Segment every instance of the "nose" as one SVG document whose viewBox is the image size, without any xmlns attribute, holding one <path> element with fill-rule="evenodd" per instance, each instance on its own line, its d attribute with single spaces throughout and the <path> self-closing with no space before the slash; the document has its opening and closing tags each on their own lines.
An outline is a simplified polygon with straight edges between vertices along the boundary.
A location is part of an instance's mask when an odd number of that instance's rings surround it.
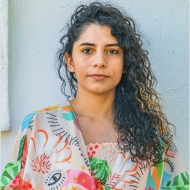
<svg viewBox="0 0 190 190">
<path fill-rule="evenodd" d="M 106 57 L 104 56 L 106 56 L 104 52 L 102 51 L 97 51 L 95 54 L 94 60 L 93 63 L 93 67 L 98 67 L 99 68 L 106 67 Z"/>
</svg>

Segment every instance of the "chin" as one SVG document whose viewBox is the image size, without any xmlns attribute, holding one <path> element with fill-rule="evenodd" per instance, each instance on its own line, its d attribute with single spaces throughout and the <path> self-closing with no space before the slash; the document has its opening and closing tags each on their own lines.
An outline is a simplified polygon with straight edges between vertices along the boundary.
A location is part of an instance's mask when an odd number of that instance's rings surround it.
<svg viewBox="0 0 190 190">
<path fill-rule="evenodd" d="M 108 89 L 104 89 L 100 88 L 102 89 L 94 89 L 92 90 L 91 88 L 90 92 L 94 94 L 100 95 L 109 94 L 114 92 L 115 94 L 115 88 Z"/>
</svg>

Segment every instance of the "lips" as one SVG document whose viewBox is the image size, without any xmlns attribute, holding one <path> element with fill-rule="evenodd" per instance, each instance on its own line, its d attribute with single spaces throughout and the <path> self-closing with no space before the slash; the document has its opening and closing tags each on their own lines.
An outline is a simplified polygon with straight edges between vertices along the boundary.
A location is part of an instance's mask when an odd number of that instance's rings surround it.
<svg viewBox="0 0 190 190">
<path fill-rule="evenodd" d="M 103 80 L 107 78 L 109 76 L 102 74 L 93 74 L 89 75 L 92 79 L 97 80 Z"/>
</svg>

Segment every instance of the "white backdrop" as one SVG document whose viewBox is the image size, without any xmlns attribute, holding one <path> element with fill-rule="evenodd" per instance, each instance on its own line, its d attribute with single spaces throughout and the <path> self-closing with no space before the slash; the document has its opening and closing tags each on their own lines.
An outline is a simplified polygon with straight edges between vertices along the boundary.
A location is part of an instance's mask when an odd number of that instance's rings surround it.
<svg viewBox="0 0 190 190">
<path fill-rule="evenodd" d="M 66 0 L 40 0 L 21 0 L 17 1 L 9 0 L 9 86 L 10 120 L 11 130 L 7 132 L 2 132 L 1 141 L 2 148 L 1 159 L 1 164 L 3 168 L 5 164 L 15 137 L 22 120 L 26 115 L 34 110 L 61 103 L 66 99 L 61 93 L 60 88 L 61 83 L 55 71 L 55 55 L 59 45 L 59 40 L 61 36 L 61 30 L 76 6 L 81 2 L 85 3 L 90 1 Z M 175 142 L 187 168 L 188 166 L 189 156 L 188 141 L 188 52 L 188 0 L 127 0 L 112 0 L 112 2 L 125 10 L 136 22 L 145 43 L 145 48 L 149 51 L 153 69 L 158 79 L 157 91 L 160 92 L 164 99 L 163 103 L 165 112 L 171 122 L 175 124 L 177 128 L 177 135 Z"/>
</svg>

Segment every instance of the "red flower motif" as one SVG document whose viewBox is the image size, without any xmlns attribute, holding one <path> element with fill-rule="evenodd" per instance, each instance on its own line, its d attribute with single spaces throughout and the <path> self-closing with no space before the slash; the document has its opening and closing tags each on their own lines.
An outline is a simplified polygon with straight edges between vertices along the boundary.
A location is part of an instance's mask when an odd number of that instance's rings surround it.
<svg viewBox="0 0 190 190">
<path fill-rule="evenodd" d="M 96 186 L 96 190 L 104 190 L 104 188 L 101 182 L 102 181 L 99 181 L 95 176 L 94 178 L 94 182 Z"/>
<path fill-rule="evenodd" d="M 29 182 L 23 181 L 22 188 L 22 189 L 27 190 L 33 190 L 32 186 Z"/>
<path fill-rule="evenodd" d="M 37 155 L 36 159 L 32 160 L 33 164 L 34 165 L 31 165 L 34 171 L 36 171 L 41 174 L 43 174 L 48 173 L 51 168 L 52 165 L 49 158 L 51 157 L 47 156 L 44 152 L 44 154 L 40 156 L 40 159 Z"/>
<path fill-rule="evenodd" d="M 20 174 L 16 176 L 10 185 L 11 188 L 18 188 L 21 189 L 19 188 L 26 190 L 35 190 L 32 188 L 32 184 L 30 182 L 22 181 Z"/>
<path fill-rule="evenodd" d="M 89 158 L 92 158 L 94 156 L 92 155 L 88 152 L 89 153 L 87 153 Z"/>
<path fill-rule="evenodd" d="M 15 177 L 10 185 L 11 188 L 15 188 L 20 187 L 20 182 L 21 178 L 20 174 Z"/>
</svg>

